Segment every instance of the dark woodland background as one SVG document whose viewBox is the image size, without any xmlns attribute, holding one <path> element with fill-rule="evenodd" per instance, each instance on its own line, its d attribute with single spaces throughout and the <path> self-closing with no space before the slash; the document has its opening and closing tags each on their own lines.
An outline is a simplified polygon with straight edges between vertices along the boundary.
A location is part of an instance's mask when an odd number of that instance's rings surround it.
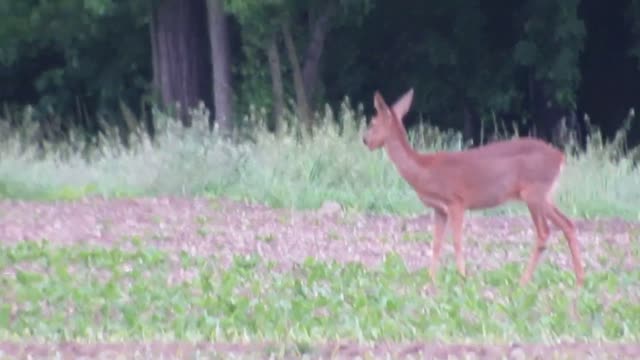
<svg viewBox="0 0 640 360">
<path fill-rule="evenodd" d="M 0 0 L 0 102 L 3 106 L 3 121 L 17 122 L 20 117 L 9 116 L 32 104 L 32 119 L 62 132 L 76 126 L 91 134 L 100 130 L 101 124 L 119 125 L 124 107 L 130 109 L 153 130 L 148 114 L 151 103 L 173 110 L 189 126 L 185 109 L 203 100 L 224 132 L 243 124 L 238 120 L 253 106 L 263 107 L 271 113 L 270 129 L 278 129 L 283 110 L 295 111 L 301 124 L 313 126 L 315 110 L 321 110 L 326 103 L 337 108 L 347 95 L 353 103 L 362 103 L 368 115 L 372 110 L 372 94 L 378 88 L 390 102 L 412 86 L 416 91 L 409 124 L 424 120 L 440 127 L 457 129 L 476 142 L 498 122 L 553 141 L 563 123 L 584 136 L 588 124 L 598 125 L 606 136 L 612 136 L 640 103 L 640 0 L 393 0 L 56 0 Z M 640 143 L 640 126 L 631 122 L 630 143 Z"/>
</svg>

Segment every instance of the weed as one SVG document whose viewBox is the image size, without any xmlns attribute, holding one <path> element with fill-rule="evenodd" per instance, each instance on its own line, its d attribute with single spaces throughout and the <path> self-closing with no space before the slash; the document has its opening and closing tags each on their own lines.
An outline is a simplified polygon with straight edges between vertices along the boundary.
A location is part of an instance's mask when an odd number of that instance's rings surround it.
<svg viewBox="0 0 640 360">
<path fill-rule="evenodd" d="M 256 239 L 263 242 L 267 243 L 271 243 L 276 240 L 276 236 L 274 234 L 270 233 L 266 234 L 260 235 L 256 235 Z"/>
</svg>

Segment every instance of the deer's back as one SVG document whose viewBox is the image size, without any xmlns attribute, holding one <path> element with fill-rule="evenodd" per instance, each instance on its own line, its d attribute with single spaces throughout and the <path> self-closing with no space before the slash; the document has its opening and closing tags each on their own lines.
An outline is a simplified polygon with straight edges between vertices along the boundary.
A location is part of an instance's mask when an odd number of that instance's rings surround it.
<svg viewBox="0 0 640 360">
<path fill-rule="evenodd" d="M 496 142 L 466 151 L 439 153 L 432 161 L 431 169 L 424 184 L 432 191 L 464 201 L 470 208 L 494 206 L 509 199 L 518 197 L 520 192 L 527 187 L 532 185 L 551 188 L 559 175 L 564 158 L 563 152 L 542 141 L 531 138 L 518 139 Z"/>
</svg>

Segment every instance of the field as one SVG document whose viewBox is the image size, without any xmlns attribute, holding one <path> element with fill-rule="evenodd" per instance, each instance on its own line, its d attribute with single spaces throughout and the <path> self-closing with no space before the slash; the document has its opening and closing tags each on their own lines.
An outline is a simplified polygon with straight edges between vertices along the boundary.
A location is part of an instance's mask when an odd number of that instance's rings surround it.
<svg viewBox="0 0 640 360">
<path fill-rule="evenodd" d="M 430 219 L 349 213 L 336 210 L 293 211 L 221 199 L 154 198 L 60 202 L 2 202 L 0 230 L 3 235 L 1 335 L 6 339 L 117 341 L 155 339 L 244 343 L 239 349 L 250 350 L 248 343 L 296 344 L 297 351 L 314 353 L 316 345 L 337 341 L 360 343 L 384 341 L 392 351 L 436 351 L 422 342 L 554 343 L 560 339 L 567 341 L 601 340 L 635 342 L 640 332 L 640 269 L 640 244 L 636 241 L 640 224 L 619 220 L 577 221 L 588 274 L 585 291 L 575 292 L 566 244 L 556 235 L 531 287 L 517 289 L 518 276 L 532 246 L 533 233 L 528 219 L 520 216 L 472 217 L 466 227 L 466 252 L 471 276 L 466 282 L 459 278 L 453 266 L 446 266 L 436 287 L 429 282 L 425 267 L 428 263 Z M 391 345 L 386 342 L 408 342 L 412 346 Z M 451 263 L 452 251 L 446 251 L 444 259 Z M 351 346 L 340 351 L 365 351 Z"/>
<path fill-rule="evenodd" d="M 117 353 L 140 358 L 159 356 L 200 358 L 259 357 L 438 357 L 474 355 L 478 358 L 578 358 L 636 358 L 640 356 L 640 227 L 638 208 L 640 177 L 630 158 L 616 152 L 617 147 L 594 136 L 585 152 L 571 156 L 557 196 L 559 206 L 575 219 L 586 272 L 585 288 L 576 291 L 567 244 L 556 228 L 532 283 L 521 289 L 517 282 L 534 244 L 533 228 L 524 207 L 516 204 L 466 215 L 464 239 L 469 278 L 463 281 L 455 270 L 451 242 L 446 240 L 439 277 L 433 284 L 427 274 L 431 247 L 431 217 L 381 153 L 368 153 L 358 139 L 359 128 L 324 126 L 315 138 L 299 143 L 293 135 L 274 136 L 258 132 L 247 145 L 232 145 L 204 134 L 196 125 L 192 130 L 177 130 L 170 125 L 153 144 L 144 139 L 127 152 L 106 139 L 99 152 L 82 154 L 77 148 L 53 147 L 44 156 L 29 146 L 28 131 L 4 138 L 0 168 L 0 266 L 0 358 L 54 355 L 99 357 Z M 411 141 L 424 150 L 460 147 L 455 135 L 422 128 Z M 337 118 L 351 120 L 360 116 L 344 108 Z"/>
</svg>

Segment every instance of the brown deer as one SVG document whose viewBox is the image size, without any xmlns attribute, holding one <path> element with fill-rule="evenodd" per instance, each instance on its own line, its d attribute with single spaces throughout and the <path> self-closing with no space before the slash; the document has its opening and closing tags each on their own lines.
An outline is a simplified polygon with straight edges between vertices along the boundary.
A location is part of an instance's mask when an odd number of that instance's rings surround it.
<svg viewBox="0 0 640 360">
<path fill-rule="evenodd" d="M 537 235 L 537 242 L 527 267 L 520 280 L 521 287 L 529 282 L 543 252 L 550 232 L 547 220 L 559 227 L 565 235 L 572 257 L 574 271 L 578 287 L 583 286 L 584 274 L 574 223 L 553 204 L 552 195 L 565 161 L 564 154 L 558 149 L 543 141 L 529 137 L 495 142 L 464 151 L 443 151 L 429 154 L 419 153 L 411 147 L 402 120 L 410 108 L 414 89 L 410 89 L 390 108 L 377 90 L 374 95 L 374 104 L 376 111 L 363 138 L 364 144 L 372 151 L 383 147 L 399 173 L 413 188 L 424 205 L 434 209 L 434 235 L 430 268 L 430 276 L 435 281 L 443 238 L 447 224 L 452 231 L 457 267 L 461 277 L 466 277 L 465 261 L 463 256 L 462 233 L 465 210 L 492 208 L 511 200 L 518 200 L 527 204 Z"/>
</svg>

